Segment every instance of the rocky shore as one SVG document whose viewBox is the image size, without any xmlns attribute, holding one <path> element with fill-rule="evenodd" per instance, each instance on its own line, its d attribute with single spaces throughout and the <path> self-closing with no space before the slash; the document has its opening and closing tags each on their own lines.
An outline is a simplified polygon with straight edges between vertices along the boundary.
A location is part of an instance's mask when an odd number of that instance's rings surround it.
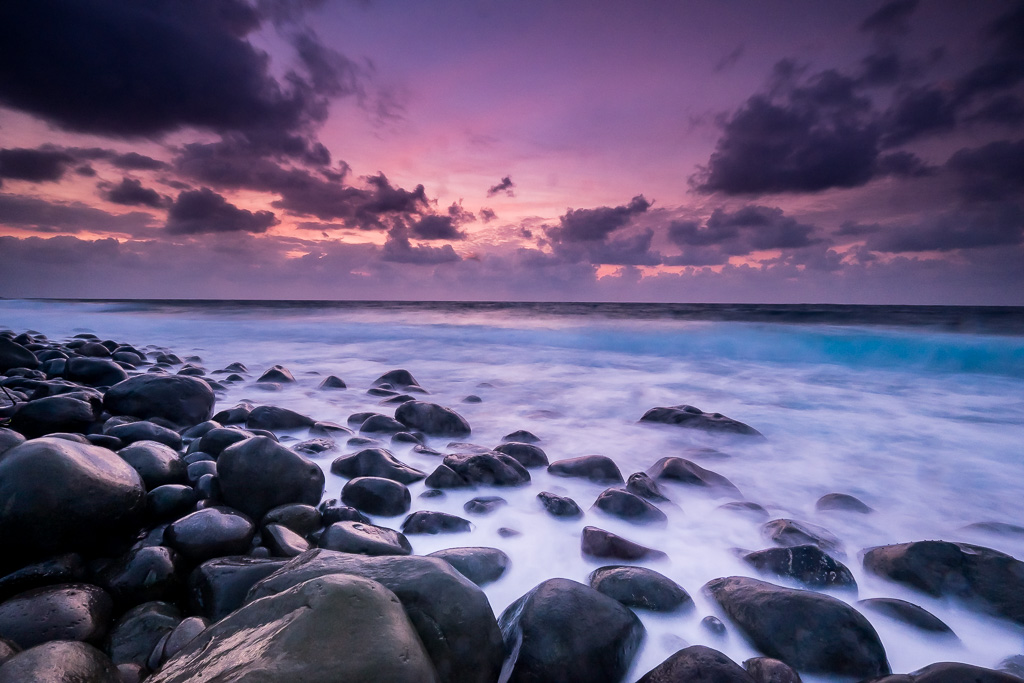
<svg viewBox="0 0 1024 683">
<path fill-rule="evenodd" d="M 727 478 L 682 456 L 652 457 L 647 471 L 625 473 L 606 455 L 550 460 L 538 436 L 519 429 L 492 446 L 473 444 L 473 426 L 453 408 L 435 403 L 407 369 L 389 371 L 367 387 L 347 387 L 343 377 L 322 377 L 315 391 L 365 391 L 368 411 L 350 414 L 345 424 L 321 421 L 269 402 L 218 406 L 223 390 L 236 384 L 268 389 L 297 382 L 285 363 L 251 372 L 242 362 L 207 369 L 199 357 L 180 358 L 170 349 L 133 346 L 84 334 L 57 342 L 32 331 L 0 333 L 0 683 L 246 681 L 618 682 L 631 676 L 645 682 L 785 683 L 809 674 L 847 681 L 936 683 L 1021 681 L 1024 655 L 1013 651 L 990 668 L 941 661 L 911 673 L 892 673 L 884 644 L 864 613 L 882 613 L 910 628 L 957 641 L 952 628 L 920 606 L 894 597 L 856 601 L 857 584 L 847 564 L 857 562 L 871 575 L 1024 629 L 1024 562 L 991 548 L 935 539 L 868 548 L 849 558 L 843 542 L 827 529 L 798 519 L 774 518 Z M 409 537 L 465 533 L 474 518 L 508 504 L 501 492 L 527 488 L 541 469 L 551 476 L 585 480 L 605 487 L 588 508 L 560 491 L 536 491 L 537 503 L 553 518 L 585 521 L 576 551 L 596 562 L 589 576 L 547 578 L 495 615 L 482 587 L 516 570 L 509 556 L 497 548 L 453 545 L 425 556 L 413 554 Z M 751 576 L 729 576 L 685 588 L 646 564 L 663 560 L 665 553 L 600 527 L 604 519 L 670 531 L 665 511 L 673 486 L 722 500 L 720 505 L 759 524 L 766 548 L 738 553 Z M 748 641 L 762 655 L 737 663 L 711 647 L 681 643 L 677 652 L 645 674 L 633 666 L 645 639 L 644 610 L 704 624 L 709 634 L 727 632 Z M 763 440 L 754 426 L 688 405 L 654 406 L 637 421 Z M 440 510 L 412 510 L 410 485 L 423 482 L 425 500 L 466 491 L 465 517 Z M 838 491 L 820 498 L 817 508 L 844 515 L 871 515 L 870 506 Z M 415 468 L 395 455 L 400 448 L 437 459 L 432 471 Z M 326 490 L 325 471 L 348 480 L 337 494 Z M 701 614 L 693 595 L 715 606 L 715 614 Z M 392 526 L 375 525 L 369 516 L 395 518 Z M 280 434 L 299 431 L 304 439 L 285 442 Z"/>
</svg>

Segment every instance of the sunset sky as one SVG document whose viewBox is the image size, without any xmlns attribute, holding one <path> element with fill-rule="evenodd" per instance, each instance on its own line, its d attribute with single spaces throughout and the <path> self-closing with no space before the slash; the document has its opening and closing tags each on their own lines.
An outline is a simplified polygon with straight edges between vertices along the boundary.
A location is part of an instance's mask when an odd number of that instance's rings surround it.
<svg viewBox="0 0 1024 683">
<path fill-rule="evenodd" d="M 471 1 L 463 0 L 10 0 L 0 4 L 0 297 L 230 298 L 820 302 L 1024 305 L 1024 3 L 921 0 L 870 2 L 803 0 Z"/>
</svg>

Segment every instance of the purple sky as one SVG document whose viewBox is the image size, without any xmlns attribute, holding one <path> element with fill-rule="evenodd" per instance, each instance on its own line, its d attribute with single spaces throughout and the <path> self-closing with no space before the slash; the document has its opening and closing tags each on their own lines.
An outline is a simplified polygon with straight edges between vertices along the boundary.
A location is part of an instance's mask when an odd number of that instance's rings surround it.
<svg viewBox="0 0 1024 683">
<path fill-rule="evenodd" d="M 0 296 L 817 302 L 1024 305 L 1024 3 L 897 0 L 891 2 L 733 1 L 399 2 L 383 0 L 11 0 L 0 5 Z"/>
</svg>

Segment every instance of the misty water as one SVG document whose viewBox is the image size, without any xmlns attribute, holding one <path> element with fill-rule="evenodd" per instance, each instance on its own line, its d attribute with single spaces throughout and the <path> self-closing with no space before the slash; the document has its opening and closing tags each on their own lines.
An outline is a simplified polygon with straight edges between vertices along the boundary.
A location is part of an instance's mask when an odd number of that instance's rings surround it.
<svg viewBox="0 0 1024 683">
<path fill-rule="evenodd" d="M 244 401 L 282 406 L 341 425 L 355 411 L 394 412 L 365 391 L 385 371 L 405 367 L 430 393 L 429 400 L 454 408 L 471 423 L 471 442 L 492 448 L 509 432 L 523 428 L 536 434 L 551 461 L 594 453 L 613 457 L 624 476 L 646 469 L 663 456 L 680 455 L 731 479 L 747 499 L 768 508 L 774 518 L 792 518 L 824 526 L 841 539 L 859 591 L 831 593 L 846 602 L 872 597 L 897 597 L 921 605 L 951 626 L 960 642 L 934 638 L 871 611 L 863 612 L 881 636 L 894 672 L 907 672 L 936 661 L 960 661 L 988 667 L 1024 650 L 1024 635 L 1010 624 L 865 573 L 857 556 L 862 548 L 927 539 L 973 542 L 1024 558 L 1024 535 L 999 535 L 963 529 L 976 521 L 1024 525 L 1024 310 L 711 307 L 319 304 L 56 302 L 0 300 L 0 325 L 20 332 L 31 328 L 58 340 L 83 331 L 145 348 L 151 344 L 201 358 L 208 372 L 238 360 L 248 366 L 251 380 L 275 363 L 287 366 L 299 381 L 272 393 L 243 382 L 219 393 L 217 410 Z M 682 485 L 663 484 L 673 503 L 659 505 L 669 518 L 665 527 L 640 527 L 589 509 L 604 486 L 534 470 L 529 487 L 448 491 L 444 498 L 420 498 L 424 483 L 412 484 L 413 510 L 441 510 L 472 519 L 472 532 L 409 538 L 417 555 L 459 545 L 502 548 L 513 560 L 507 575 L 484 589 L 496 614 L 539 582 L 558 576 L 586 583 L 589 572 L 606 563 L 581 556 L 580 530 L 592 524 L 668 553 L 669 559 L 644 564 L 678 582 L 697 602 L 694 612 L 663 615 L 637 610 L 648 632 L 628 680 L 634 680 L 686 644 L 708 644 L 739 662 L 757 653 L 730 624 L 726 637 L 717 637 L 700 627 L 701 617 L 719 613 L 699 589 L 715 576 L 748 575 L 799 588 L 778 577 L 761 577 L 734 552 L 769 547 L 756 520 L 716 508 L 730 498 L 711 498 Z M 763 432 L 765 440 L 720 436 L 671 426 L 638 424 L 637 419 L 651 407 L 686 403 L 738 419 Z M 587 512 L 581 520 L 560 521 L 544 512 L 535 494 L 544 490 L 570 496 Z M 875 509 L 875 513 L 815 512 L 815 500 L 830 492 L 853 494 Z M 501 495 L 509 504 L 486 516 L 465 514 L 463 503 L 479 495 Z M 385 443 L 400 460 L 429 473 L 441 459 Z M 339 440 L 339 449 L 317 460 L 327 473 L 327 497 L 338 497 L 344 479 L 328 474 L 333 457 L 356 451 Z M 349 389 L 329 392 L 315 389 L 329 373 L 343 378 Z M 306 430 L 278 434 L 286 444 L 307 438 Z M 374 518 L 374 523 L 398 528 L 403 518 Z M 448 439 L 429 439 L 427 444 L 445 453 Z M 522 533 L 506 539 L 496 532 L 502 526 Z M 483 402 L 462 403 L 472 393 Z"/>
</svg>

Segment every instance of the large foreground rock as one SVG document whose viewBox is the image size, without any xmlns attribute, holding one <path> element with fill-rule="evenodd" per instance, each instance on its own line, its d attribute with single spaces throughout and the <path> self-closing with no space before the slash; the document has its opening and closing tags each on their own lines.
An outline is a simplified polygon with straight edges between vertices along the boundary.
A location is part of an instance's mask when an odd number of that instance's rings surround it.
<svg viewBox="0 0 1024 683">
<path fill-rule="evenodd" d="M 113 452 L 101 447 L 50 437 L 45 437 L 26 442 L 7 451 L 0 460 L 0 534 L 5 548 L 0 566 L 13 564 L 15 560 L 29 560 L 32 556 L 51 555 L 74 550 L 95 551 L 107 542 L 137 531 L 145 508 L 145 487 L 137 472 Z"/>
<path fill-rule="evenodd" d="M 396 409 L 395 419 L 407 427 L 411 429 L 420 431 L 428 435 L 460 438 L 469 435 L 471 431 L 470 425 L 462 416 L 448 408 L 432 403 L 420 401 L 407 401 Z"/>
<path fill-rule="evenodd" d="M 369 683 L 377 681 L 427 683 L 437 680 L 433 667 L 397 596 L 378 582 L 352 575 L 334 574 L 311 579 L 276 595 L 253 601 L 206 630 L 175 655 L 149 681 L 153 683 L 182 683 L 201 680 L 223 683 L 250 681 L 302 681 L 306 683 Z"/>
<path fill-rule="evenodd" d="M 895 675 L 872 679 L 871 683 L 1020 683 L 1021 679 L 1008 673 L 962 663 L 950 662 L 939 662 L 927 666 L 917 671 L 907 675 Z"/>
<path fill-rule="evenodd" d="M 985 611 L 1024 625 L 1024 562 L 992 549 L 968 544 L 939 541 L 921 541 L 873 548 L 864 553 L 863 562 L 866 569 L 876 574 L 918 589 L 936 597 L 945 596 L 958 598 Z"/>
<path fill-rule="evenodd" d="M 192 613 L 201 614 L 212 621 L 217 621 L 242 606 L 250 589 L 258 582 L 270 575 L 285 565 L 288 560 L 238 556 L 217 558 L 203 563 L 192 572 L 188 580 L 189 593 L 188 600 Z"/>
<path fill-rule="evenodd" d="M 40 363 L 38 359 L 32 351 L 19 344 L 4 337 L 0 337 L 0 373 L 4 373 L 13 368 L 21 368 L 34 369 L 38 367 Z"/>
<path fill-rule="evenodd" d="M 182 426 L 191 426 L 211 419 L 215 398 L 213 391 L 206 382 L 191 376 L 146 374 L 130 378 L 114 385 L 104 394 L 104 406 L 111 414 L 132 416 L 144 419 L 159 417 Z"/>
<path fill-rule="evenodd" d="M 98 649 L 85 643 L 70 641 L 54 641 L 37 646 L 19 653 L 0 666 L 0 683 L 121 683 L 117 669 L 108 657 Z"/>
<path fill-rule="evenodd" d="M 649 410 L 641 417 L 640 422 L 651 422 L 675 425 L 704 431 L 754 436 L 763 436 L 759 431 L 741 422 L 718 413 L 707 413 L 689 405 L 678 405 L 669 407 L 656 407 Z"/>
<path fill-rule="evenodd" d="M 645 472 L 657 482 L 671 481 L 703 488 L 713 495 L 736 497 L 742 497 L 739 490 L 728 478 L 704 468 L 689 460 L 674 456 L 668 456 L 660 459 Z"/>
<path fill-rule="evenodd" d="M 873 627 L 861 614 L 842 601 L 819 593 L 785 588 L 747 577 L 726 577 L 712 580 L 705 585 L 704 592 L 717 602 L 731 619 L 760 651 L 804 672 L 866 678 L 890 673 L 884 649 Z"/>
<path fill-rule="evenodd" d="M 324 472 L 312 461 L 267 437 L 257 436 L 234 444 L 224 449 L 218 457 L 216 467 L 222 496 L 225 503 L 245 513 L 254 519 L 259 519 L 273 508 L 290 503 L 317 505 L 323 495 L 325 480 Z"/>
<path fill-rule="evenodd" d="M 501 634 L 486 596 L 482 591 L 443 560 L 418 556 L 387 556 L 371 557 L 320 550 L 311 550 L 289 562 L 281 569 L 255 585 L 250 592 L 250 599 L 256 599 L 281 592 L 312 578 L 340 573 L 360 576 L 378 581 L 397 595 L 433 663 L 440 681 L 455 683 L 492 683 L 498 679 L 504 655 Z"/>
<path fill-rule="evenodd" d="M 84 641 L 99 646 L 108 630 L 113 607 L 111 597 L 100 588 L 87 584 L 62 584 L 55 586 L 34 589 L 20 594 L 0 604 L 0 637 L 26 649 L 49 641 L 64 640 Z"/>
<path fill-rule="evenodd" d="M 704 646 L 694 645 L 678 651 L 639 679 L 638 683 L 757 683 L 754 679 L 741 667 L 719 651 Z"/>
<path fill-rule="evenodd" d="M 56 395 L 37 399 L 18 405 L 18 410 L 12 417 L 10 422 L 11 428 L 30 439 L 61 432 L 79 433 L 87 430 L 96 419 L 97 411 L 91 403 L 72 396 Z"/>
<path fill-rule="evenodd" d="M 618 683 L 626 674 L 644 636 L 644 627 L 635 614 L 618 602 L 582 584 L 566 579 L 557 578 L 545 581 L 511 604 L 502 614 L 499 621 L 509 657 L 505 670 L 512 668 L 508 683 L 560 682 Z"/>
</svg>

